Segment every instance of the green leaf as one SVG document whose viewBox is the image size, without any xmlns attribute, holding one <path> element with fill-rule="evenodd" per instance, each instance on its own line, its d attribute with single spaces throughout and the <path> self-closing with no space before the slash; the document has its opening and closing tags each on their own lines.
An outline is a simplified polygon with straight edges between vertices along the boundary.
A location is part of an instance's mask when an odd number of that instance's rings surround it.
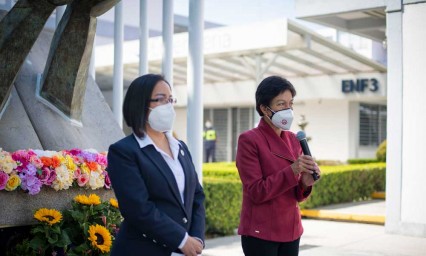
<svg viewBox="0 0 426 256">
<path fill-rule="evenodd" d="M 48 238 L 48 242 L 53 245 L 55 245 L 58 240 L 58 234 L 54 233 L 52 234 L 51 235 L 46 238 Z"/>
</svg>

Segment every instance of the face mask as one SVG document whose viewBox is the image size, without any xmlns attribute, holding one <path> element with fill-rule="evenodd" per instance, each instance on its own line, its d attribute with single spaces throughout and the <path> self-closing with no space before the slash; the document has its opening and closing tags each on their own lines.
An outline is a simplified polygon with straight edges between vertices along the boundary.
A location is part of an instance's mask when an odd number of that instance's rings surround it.
<svg viewBox="0 0 426 256">
<path fill-rule="evenodd" d="M 274 112 L 271 108 L 268 107 L 273 113 L 272 117 L 270 119 L 275 126 L 283 130 L 289 130 L 291 126 L 293 119 L 293 112 L 290 108 Z"/>
<path fill-rule="evenodd" d="M 172 130 L 174 121 L 176 114 L 172 105 L 172 104 L 168 103 L 168 104 L 158 106 L 152 109 L 152 107 L 148 119 L 148 123 L 150 124 L 151 128 L 159 132 L 163 132 L 170 131 Z"/>
</svg>

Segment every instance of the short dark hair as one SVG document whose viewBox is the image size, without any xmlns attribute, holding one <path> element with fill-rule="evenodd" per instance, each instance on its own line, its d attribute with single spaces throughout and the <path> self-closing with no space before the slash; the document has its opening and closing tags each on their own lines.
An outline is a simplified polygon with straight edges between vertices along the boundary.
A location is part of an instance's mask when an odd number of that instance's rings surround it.
<svg viewBox="0 0 426 256">
<path fill-rule="evenodd" d="M 271 100 L 281 93 L 287 90 L 291 92 L 293 98 L 296 94 L 296 91 L 293 85 L 286 79 L 282 77 L 278 76 L 270 76 L 262 80 L 262 82 L 258 85 L 255 96 L 256 98 L 256 110 L 260 116 L 264 116 L 260 108 L 261 105 L 270 106 Z"/>
<path fill-rule="evenodd" d="M 123 103 L 123 116 L 127 126 L 131 127 L 134 133 L 139 137 L 144 137 L 146 130 L 145 128 L 147 120 L 147 114 L 149 109 L 150 101 L 153 90 L 155 86 L 158 82 L 163 81 L 170 85 L 165 79 L 162 75 L 156 74 L 147 74 L 137 78 L 133 80 L 128 89 Z"/>
</svg>

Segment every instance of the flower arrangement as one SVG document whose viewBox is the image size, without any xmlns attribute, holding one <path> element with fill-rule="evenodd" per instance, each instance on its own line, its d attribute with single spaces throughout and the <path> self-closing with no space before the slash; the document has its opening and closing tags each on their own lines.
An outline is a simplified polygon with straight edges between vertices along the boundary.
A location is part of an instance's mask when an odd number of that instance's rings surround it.
<svg viewBox="0 0 426 256">
<path fill-rule="evenodd" d="M 0 190 L 13 191 L 19 188 L 27 192 L 31 195 L 37 195 L 42 187 L 51 187 L 57 191 L 68 189 L 73 186 L 95 189 L 104 188 L 110 189 L 111 183 L 106 169 L 107 165 L 107 161 L 106 154 L 87 150 L 76 149 L 59 151 L 60 152 L 37 150 L 19 150 L 12 153 L 5 151 L 0 148 Z"/>
<path fill-rule="evenodd" d="M 90 256 L 105 255 L 109 255 L 113 241 L 118 231 L 122 218 L 118 208 L 118 203 L 116 199 L 112 198 L 107 202 L 102 202 L 99 196 L 92 194 L 88 196 L 84 195 L 77 195 L 72 202 L 72 208 L 63 212 L 53 209 L 40 208 L 34 213 L 34 217 L 39 222 L 31 228 L 31 237 L 24 240 L 8 253 L 10 255 L 66 255 L 70 256 L 85 255 Z"/>
</svg>

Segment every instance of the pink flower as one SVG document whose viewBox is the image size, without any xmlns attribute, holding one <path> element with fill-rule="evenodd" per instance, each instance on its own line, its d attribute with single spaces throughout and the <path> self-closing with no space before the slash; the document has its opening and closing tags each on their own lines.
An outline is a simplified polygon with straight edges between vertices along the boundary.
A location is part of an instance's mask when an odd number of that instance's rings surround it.
<svg viewBox="0 0 426 256">
<path fill-rule="evenodd" d="M 89 180 L 89 175 L 87 174 L 81 174 L 81 175 L 77 177 L 77 181 L 79 186 L 81 187 L 85 186 L 85 185 Z"/>
<path fill-rule="evenodd" d="M 101 154 L 97 154 L 96 160 L 98 163 L 99 164 L 104 168 L 107 166 L 107 157 L 105 155 Z"/>
<path fill-rule="evenodd" d="M 108 172 L 104 171 L 103 174 L 105 177 L 105 182 L 104 186 L 108 189 L 112 188 L 111 187 L 111 182 L 109 177 Z"/>
<path fill-rule="evenodd" d="M 7 182 L 9 178 L 8 174 L 4 173 L 6 172 L 0 171 L 0 190 L 3 190 L 6 186 Z"/>
<path fill-rule="evenodd" d="M 101 218 L 103 223 L 106 228 L 107 225 L 107 221 L 106 216 L 102 215 Z"/>
<path fill-rule="evenodd" d="M 38 171 L 37 175 L 37 179 L 38 177 L 42 183 L 42 184 L 50 186 L 55 178 L 56 178 L 56 173 L 47 167 L 43 167 L 40 174 Z"/>
<path fill-rule="evenodd" d="M 77 168 L 74 172 L 74 179 L 76 179 L 81 175 L 81 171 L 80 168 Z"/>
</svg>

